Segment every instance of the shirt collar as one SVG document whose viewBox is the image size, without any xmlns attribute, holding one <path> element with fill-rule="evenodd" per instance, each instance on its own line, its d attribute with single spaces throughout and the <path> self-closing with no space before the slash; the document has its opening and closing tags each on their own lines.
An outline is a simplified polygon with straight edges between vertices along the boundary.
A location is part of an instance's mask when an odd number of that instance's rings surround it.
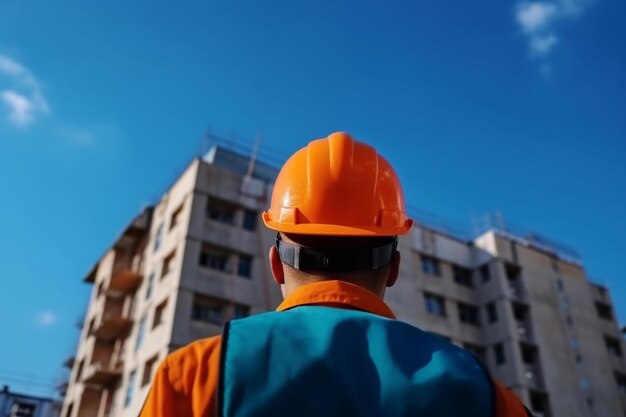
<svg viewBox="0 0 626 417">
<path fill-rule="evenodd" d="M 360 286 L 343 281 L 337 280 L 330 280 L 311 283 L 298 288 L 289 295 L 278 307 L 276 311 L 281 311 L 303 305 L 332 305 L 344 308 L 361 310 L 389 318 L 396 318 L 394 314 L 388 306 L 374 293 Z"/>
</svg>

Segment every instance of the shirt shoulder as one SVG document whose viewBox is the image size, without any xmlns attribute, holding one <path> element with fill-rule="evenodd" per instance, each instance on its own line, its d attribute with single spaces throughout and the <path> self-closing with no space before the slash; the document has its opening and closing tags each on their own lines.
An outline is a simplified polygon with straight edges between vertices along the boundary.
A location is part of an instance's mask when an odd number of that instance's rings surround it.
<svg viewBox="0 0 626 417">
<path fill-rule="evenodd" d="M 198 385 L 203 387 L 212 386 L 217 386 L 222 337 L 218 335 L 213 337 L 197 340 L 173 352 L 167 357 L 164 365 L 167 367 L 169 379 L 172 386 L 176 391 L 183 393 L 187 395 L 192 395 L 199 388 Z"/>
</svg>

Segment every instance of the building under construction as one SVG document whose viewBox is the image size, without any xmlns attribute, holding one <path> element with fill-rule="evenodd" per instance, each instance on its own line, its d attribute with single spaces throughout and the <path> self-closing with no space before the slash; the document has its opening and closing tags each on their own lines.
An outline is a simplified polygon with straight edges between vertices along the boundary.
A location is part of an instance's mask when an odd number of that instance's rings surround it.
<svg viewBox="0 0 626 417">
<path fill-rule="evenodd" d="M 84 279 L 93 286 L 76 353 L 66 362 L 71 371 L 61 417 L 137 417 L 159 362 L 172 351 L 196 339 L 220 334 L 224 321 L 274 309 L 282 298 L 271 276 L 267 255 L 275 234 L 262 226 L 259 213 L 268 207 L 277 168 L 231 146 L 214 145 L 204 158 L 195 158 L 155 206 L 146 208 L 131 222 Z M 402 259 L 399 282 L 387 292 L 386 301 L 401 319 L 437 334 L 473 352 L 502 383 L 515 391 L 538 416 L 611 417 L 626 415 L 626 365 L 621 334 L 607 288 L 589 281 L 576 253 L 542 237 L 505 227 L 501 220 L 488 219 L 472 237 L 462 236 L 431 223 L 418 221 L 412 232 L 400 240 Z"/>
</svg>

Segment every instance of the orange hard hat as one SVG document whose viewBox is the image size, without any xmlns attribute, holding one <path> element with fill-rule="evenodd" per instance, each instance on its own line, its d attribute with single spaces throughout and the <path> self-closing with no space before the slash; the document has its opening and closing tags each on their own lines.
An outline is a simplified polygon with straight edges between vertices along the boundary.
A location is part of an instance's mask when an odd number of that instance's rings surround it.
<svg viewBox="0 0 626 417">
<path fill-rule="evenodd" d="M 348 133 L 336 132 L 323 139 L 314 140 L 291 156 L 281 169 L 274 186 L 270 209 L 262 215 L 266 227 L 280 232 L 309 235 L 354 236 L 390 236 L 407 234 L 414 223 L 406 214 L 403 192 L 397 175 L 391 165 L 369 145 L 356 141 Z"/>
</svg>

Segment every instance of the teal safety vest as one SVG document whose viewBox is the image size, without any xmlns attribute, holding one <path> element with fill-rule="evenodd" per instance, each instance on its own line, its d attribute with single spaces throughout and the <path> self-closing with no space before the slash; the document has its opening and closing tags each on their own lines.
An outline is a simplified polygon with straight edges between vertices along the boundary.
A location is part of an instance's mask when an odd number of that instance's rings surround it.
<svg viewBox="0 0 626 417">
<path fill-rule="evenodd" d="M 360 311 L 317 306 L 301 306 L 286 311 L 261 314 L 229 322 L 223 332 L 219 392 L 220 416 L 268 416 L 272 417 L 341 416 L 371 416 L 486 417 L 495 415 L 495 400 L 493 386 L 487 373 L 472 355 L 440 338 L 403 322 Z"/>
</svg>

